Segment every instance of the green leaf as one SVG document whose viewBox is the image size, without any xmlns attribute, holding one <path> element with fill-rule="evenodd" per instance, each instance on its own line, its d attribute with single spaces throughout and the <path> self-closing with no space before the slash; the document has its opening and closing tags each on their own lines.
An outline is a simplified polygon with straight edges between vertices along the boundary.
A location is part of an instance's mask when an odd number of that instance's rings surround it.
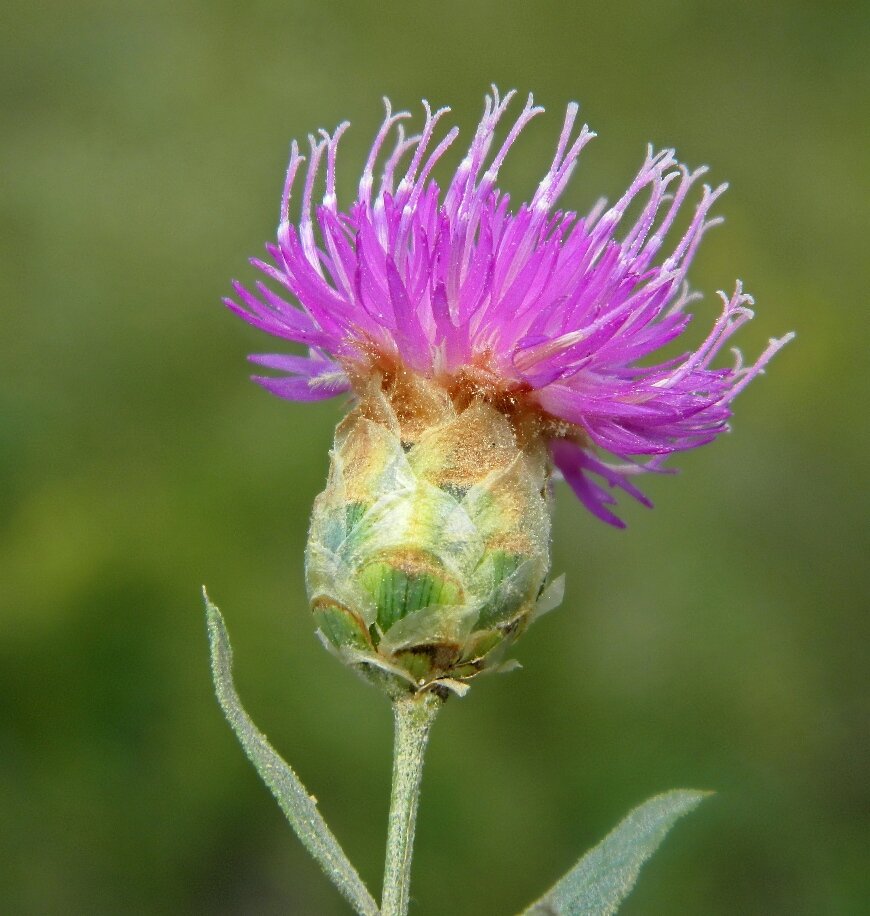
<svg viewBox="0 0 870 916">
<path fill-rule="evenodd" d="M 539 900 L 525 911 L 526 916 L 611 916 L 632 889 L 644 862 L 653 854 L 676 821 L 697 806 L 710 792 L 687 790 L 673 790 L 650 799 L 636 808 L 600 843 L 580 859 L 576 865 Z"/>
<path fill-rule="evenodd" d="M 245 752 L 272 793 L 301 841 L 341 893 L 361 916 L 378 916 L 379 909 L 317 808 L 315 799 L 310 795 L 295 773 L 270 745 L 264 735 L 258 730 L 242 707 L 232 679 L 232 651 L 223 619 L 217 607 L 212 604 L 203 588 L 211 653 L 212 671 L 218 702 Z"/>
</svg>

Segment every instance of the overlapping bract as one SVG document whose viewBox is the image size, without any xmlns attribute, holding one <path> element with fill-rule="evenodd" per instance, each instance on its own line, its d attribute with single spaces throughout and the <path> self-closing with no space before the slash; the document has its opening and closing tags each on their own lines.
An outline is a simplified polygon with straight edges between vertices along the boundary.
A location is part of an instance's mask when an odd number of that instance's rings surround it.
<svg viewBox="0 0 870 916">
<path fill-rule="evenodd" d="M 471 367 L 495 380 L 500 392 L 515 393 L 545 416 L 564 421 L 549 438 L 552 459 L 584 504 L 604 521 L 622 525 L 608 508 L 615 499 L 597 480 L 646 501 L 630 481 L 631 474 L 659 468 L 664 456 L 709 442 L 726 429 L 732 400 L 791 336 L 772 341 L 754 364 L 711 369 L 712 361 L 733 333 L 753 316 L 739 282 L 733 296 L 722 295 L 724 309 L 702 345 L 678 358 L 650 365 L 650 355 L 683 333 L 691 318 L 685 307 L 697 297 L 688 291 L 686 272 L 705 230 L 719 221 L 707 215 L 724 188 L 704 186 L 687 229 L 664 258 L 661 251 L 680 209 L 704 168 L 691 172 L 675 160 L 673 150 L 649 153 L 626 193 L 609 208 L 602 201 L 586 216 L 553 210 L 583 148 L 594 135 L 585 125 L 575 132 L 577 104 L 569 104 L 553 161 L 530 201 L 513 210 L 495 182 L 508 151 L 524 127 L 541 111 L 530 98 L 500 144 L 495 143 L 496 129 L 515 93 L 501 97 L 494 88 L 470 146 L 444 194 L 430 177 L 433 167 L 459 134 L 455 127 L 436 143 L 436 127 L 448 108 L 433 113 L 426 102 L 423 132 L 406 139 L 402 124 L 408 113 L 392 113 L 389 102 L 360 181 L 356 200 L 346 212 L 338 208 L 335 177 L 338 141 L 348 125 L 312 138 L 298 222 L 290 221 L 291 194 L 304 159 L 294 141 L 282 201 L 277 244 L 266 246 L 273 263 L 252 262 L 292 296 L 292 303 L 261 282 L 254 293 L 235 283 L 239 301 L 226 300 L 229 307 L 251 324 L 275 336 L 306 345 L 310 355 L 256 355 L 251 360 L 284 375 L 254 378 L 275 395 L 294 400 L 317 400 L 343 393 L 365 381 L 366 372 L 380 357 L 444 384 Z M 615 465 L 598 458 L 595 447 L 618 457 Z M 627 226 L 624 215 L 634 201 L 638 216 Z M 375 168 L 383 158 L 382 176 L 375 194 Z M 315 186 L 323 184 L 322 202 L 314 206 Z"/>
</svg>

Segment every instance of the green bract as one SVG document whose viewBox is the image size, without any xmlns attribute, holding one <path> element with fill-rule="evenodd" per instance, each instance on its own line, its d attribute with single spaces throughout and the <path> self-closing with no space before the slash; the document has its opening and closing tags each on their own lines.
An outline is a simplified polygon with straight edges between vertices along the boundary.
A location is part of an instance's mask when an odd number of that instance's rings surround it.
<svg viewBox="0 0 870 916">
<path fill-rule="evenodd" d="M 510 644 L 537 614 L 559 602 L 554 594 L 541 595 L 549 567 L 550 517 L 548 483 L 550 468 L 547 452 L 539 436 L 526 436 L 515 420 L 474 394 L 458 399 L 439 386 L 408 374 L 375 378 L 356 407 L 337 427 L 327 486 L 315 502 L 306 554 L 306 579 L 309 598 L 321 635 L 343 660 L 376 679 L 391 693 L 448 687 L 463 692 L 463 682 L 487 668 L 499 666 Z"/>
</svg>

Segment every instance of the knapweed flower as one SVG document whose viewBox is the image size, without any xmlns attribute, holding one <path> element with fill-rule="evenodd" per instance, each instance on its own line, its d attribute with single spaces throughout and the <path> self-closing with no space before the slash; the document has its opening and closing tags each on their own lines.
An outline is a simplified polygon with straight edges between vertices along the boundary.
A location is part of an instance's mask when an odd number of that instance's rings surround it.
<svg viewBox="0 0 870 916">
<path fill-rule="evenodd" d="M 229 307 L 253 326 L 307 348 L 307 354 L 252 355 L 253 362 L 282 374 L 254 378 L 272 393 L 291 400 L 312 401 L 351 392 L 355 405 L 337 430 L 327 487 L 315 504 L 306 558 L 307 585 L 322 635 L 349 661 L 412 689 L 462 681 L 501 659 L 508 644 L 552 598 L 539 598 L 549 568 L 549 480 L 558 470 L 590 512 L 610 524 L 623 525 L 611 510 L 615 487 L 648 504 L 633 478 L 661 466 L 667 455 L 706 444 L 728 429 L 731 402 L 791 336 L 772 341 L 755 363 L 713 368 L 714 359 L 736 330 L 753 316 L 739 282 L 703 343 L 683 355 L 656 363 L 655 352 L 681 335 L 690 322 L 687 270 L 706 229 L 720 221 L 708 213 L 725 187 L 703 187 L 686 229 L 674 239 L 673 224 L 704 168 L 690 171 L 675 160 L 673 149 L 649 153 L 624 196 L 609 207 L 602 201 L 586 216 L 554 209 L 584 147 L 595 135 L 585 126 L 575 132 L 577 104 L 569 104 L 552 162 L 529 202 L 515 208 L 495 184 L 507 153 L 527 124 L 544 110 L 529 101 L 498 143 L 495 134 L 514 93 L 501 98 L 494 88 L 468 150 L 444 193 L 430 175 L 458 134 L 454 127 L 438 141 L 435 130 L 448 109 L 426 110 L 422 132 L 406 139 L 402 123 L 409 113 L 393 113 L 388 102 L 351 207 L 340 210 L 335 193 L 338 142 L 348 125 L 312 138 L 298 221 L 291 218 L 291 197 L 304 159 L 294 141 L 282 200 L 277 244 L 266 246 L 272 262 L 252 261 L 273 284 L 258 283 L 254 293 L 235 283 L 240 302 L 226 300 Z"/>
</svg>

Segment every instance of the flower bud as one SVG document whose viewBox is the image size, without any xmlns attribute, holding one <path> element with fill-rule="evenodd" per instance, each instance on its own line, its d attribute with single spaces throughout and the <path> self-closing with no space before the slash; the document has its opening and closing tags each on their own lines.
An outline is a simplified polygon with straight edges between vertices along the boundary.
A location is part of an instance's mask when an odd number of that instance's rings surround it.
<svg viewBox="0 0 870 916">
<path fill-rule="evenodd" d="M 463 682 L 485 669 L 499 666 L 511 642 L 525 629 L 536 609 L 549 566 L 550 516 L 548 482 L 550 463 L 545 443 L 472 390 L 461 397 L 421 377 L 404 372 L 374 376 L 354 409 L 337 427 L 326 489 L 315 500 L 306 554 L 306 585 L 321 638 L 345 660 L 392 692 L 449 687 L 463 693 Z"/>
</svg>

